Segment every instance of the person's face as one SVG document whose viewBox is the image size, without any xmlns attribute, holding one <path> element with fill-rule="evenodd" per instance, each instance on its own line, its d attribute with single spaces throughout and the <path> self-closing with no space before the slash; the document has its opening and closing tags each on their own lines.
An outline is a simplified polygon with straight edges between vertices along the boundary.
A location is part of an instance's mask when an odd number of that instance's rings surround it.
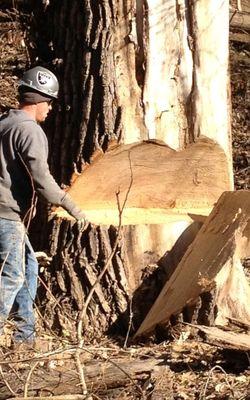
<svg viewBox="0 0 250 400">
<path fill-rule="evenodd" d="M 45 102 L 37 103 L 36 106 L 36 121 L 38 122 L 42 122 L 46 119 L 48 114 L 52 108 L 52 101 L 47 102 L 46 100 Z"/>
</svg>

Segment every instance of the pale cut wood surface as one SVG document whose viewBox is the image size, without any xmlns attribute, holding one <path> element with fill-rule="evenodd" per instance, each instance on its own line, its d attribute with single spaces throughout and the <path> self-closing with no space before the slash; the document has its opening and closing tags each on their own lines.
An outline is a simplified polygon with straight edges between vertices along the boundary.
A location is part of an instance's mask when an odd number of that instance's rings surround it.
<svg viewBox="0 0 250 400">
<path fill-rule="evenodd" d="M 146 35 L 144 34 L 145 68 L 145 79 L 143 87 L 143 97 L 144 120 L 148 133 L 148 139 L 156 138 L 162 140 L 170 146 L 176 149 L 183 148 L 188 133 L 189 117 L 187 114 L 187 107 L 183 106 L 188 104 L 193 82 L 193 58 L 192 51 L 188 42 L 189 32 L 186 7 L 183 0 L 177 3 L 173 0 L 166 1 L 158 0 L 147 0 L 147 12 L 144 17 L 145 21 Z M 136 3 L 143 3 L 141 0 Z"/>
<path fill-rule="evenodd" d="M 153 306 L 144 320 L 136 334 L 138 336 L 147 332 L 152 331 L 157 324 L 164 323 L 168 321 L 171 315 L 175 314 L 181 311 L 185 305 L 192 303 L 202 292 L 210 288 L 219 271 L 231 261 L 235 258 L 239 259 L 250 255 L 250 192 L 246 191 L 240 191 L 236 192 L 224 192 L 217 204 L 192 243 L 187 250 L 177 268 L 169 280 L 165 285 Z M 240 299 L 242 294 L 238 292 L 236 295 L 238 302 L 234 307 L 235 311 L 238 315 L 227 315 L 240 318 L 250 321 L 250 291 L 249 286 L 245 289 L 244 298 Z M 227 298 L 230 297 L 230 291 L 227 290 Z M 223 308 L 223 298 L 220 305 Z M 235 276 L 233 281 L 237 280 L 237 276 Z M 230 268 L 234 269 L 233 263 Z M 242 310 L 243 317 L 241 317 L 241 308 Z"/>
<path fill-rule="evenodd" d="M 69 193 L 77 204 L 84 210 L 90 221 L 99 224 L 118 225 L 118 209 L 116 193 L 119 192 L 119 201 L 122 206 L 128 192 L 126 204 L 122 217 L 123 225 L 164 223 L 173 220 L 184 220 L 192 217 L 187 214 L 208 215 L 222 192 L 230 189 L 230 179 L 228 174 L 226 157 L 219 145 L 208 139 L 204 138 L 189 146 L 184 150 L 177 152 L 164 144 L 150 141 L 127 145 L 121 145 L 114 149 L 109 151 L 103 156 L 93 162 L 75 181 L 69 189 Z M 57 214 L 63 217 L 68 215 L 62 210 L 58 209 Z"/>
<path fill-rule="evenodd" d="M 232 159 L 231 161 L 230 118 L 229 112 L 230 108 L 230 100 L 228 94 L 228 54 L 229 32 L 229 6 L 228 1 L 222 0 L 213 1 L 203 0 L 190 2 L 190 8 L 192 24 L 192 28 L 193 62 L 193 73 L 192 108 L 193 128 L 194 136 L 204 135 L 216 141 L 224 150 L 228 158 L 228 168 L 231 169 Z M 233 176 L 231 170 L 231 178 L 233 183 Z"/>
</svg>

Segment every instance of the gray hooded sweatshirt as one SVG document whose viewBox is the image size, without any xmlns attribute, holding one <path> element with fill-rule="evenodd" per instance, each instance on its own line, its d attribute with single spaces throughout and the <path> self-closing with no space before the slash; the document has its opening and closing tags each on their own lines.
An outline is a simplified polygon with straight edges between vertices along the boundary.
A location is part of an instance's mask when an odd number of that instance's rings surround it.
<svg viewBox="0 0 250 400">
<path fill-rule="evenodd" d="M 2 115 L 0 119 L 0 217 L 12 220 L 21 221 L 27 218 L 33 207 L 35 192 L 48 202 L 65 208 L 71 215 L 77 219 L 82 217 L 81 211 L 74 203 L 69 196 L 59 187 L 50 173 L 47 161 L 48 155 L 48 143 L 45 133 L 35 120 L 30 117 L 25 111 L 19 110 L 11 110 L 6 114 Z"/>
</svg>

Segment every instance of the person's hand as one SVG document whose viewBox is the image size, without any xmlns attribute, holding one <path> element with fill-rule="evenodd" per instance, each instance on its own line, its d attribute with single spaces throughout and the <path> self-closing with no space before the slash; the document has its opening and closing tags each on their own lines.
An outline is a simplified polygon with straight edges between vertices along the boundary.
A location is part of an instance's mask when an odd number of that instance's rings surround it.
<svg viewBox="0 0 250 400">
<path fill-rule="evenodd" d="M 83 226 L 85 230 L 89 224 L 89 222 L 84 212 L 82 211 L 80 211 L 76 213 L 75 212 L 74 217 L 77 221 L 77 223 L 81 225 L 82 228 Z"/>
<path fill-rule="evenodd" d="M 81 223 L 85 223 L 85 225 L 89 224 L 89 222 L 85 214 L 83 213 L 85 212 L 81 212 L 77 218 L 76 217 L 77 221 L 83 222 Z"/>
<path fill-rule="evenodd" d="M 76 219 L 78 223 L 86 229 L 89 224 L 89 222 L 87 219 L 85 214 L 79 206 L 75 204 L 69 195 L 70 194 L 66 194 L 64 198 L 62 203 L 62 207 L 74 218 Z"/>
<path fill-rule="evenodd" d="M 49 222 L 55 218 L 59 217 L 57 216 L 59 215 L 55 212 L 57 211 L 52 210 L 54 211 L 49 211 L 48 216 L 48 220 Z"/>
</svg>

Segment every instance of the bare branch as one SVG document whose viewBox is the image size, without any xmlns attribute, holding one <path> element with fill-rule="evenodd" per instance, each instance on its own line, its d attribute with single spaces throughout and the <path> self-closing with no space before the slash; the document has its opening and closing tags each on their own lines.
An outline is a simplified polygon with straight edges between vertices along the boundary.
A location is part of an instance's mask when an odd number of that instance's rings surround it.
<svg viewBox="0 0 250 400">
<path fill-rule="evenodd" d="M 0 367 L 0 374 L 4 383 L 12 395 L 17 396 L 17 394 L 12 389 L 7 380 L 6 381 L 1 365 Z"/>
<path fill-rule="evenodd" d="M 133 182 L 133 174 L 131 160 L 131 155 L 129 151 L 128 155 L 130 168 L 130 181 L 123 204 L 121 207 L 119 196 L 119 190 L 116 194 L 117 205 L 119 213 L 119 223 L 115 242 L 114 243 L 113 248 L 110 254 L 107 259 L 102 271 L 97 278 L 90 291 L 88 295 L 84 305 L 80 313 L 78 318 L 77 329 L 77 337 L 79 346 L 81 347 L 83 342 L 82 335 L 83 326 L 83 322 L 85 319 L 88 306 L 90 302 L 95 291 L 96 287 L 100 282 L 110 265 L 120 241 L 120 235 L 122 227 L 122 216 Z"/>
<path fill-rule="evenodd" d="M 31 367 L 29 373 L 28 373 L 26 381 L 24 387 L 24 398 L 28 398 L 28 388 L 30 381 L 32 375 L 34 371 L 38 364 L 38 362 L 35 362 Z"/>
</svg>

